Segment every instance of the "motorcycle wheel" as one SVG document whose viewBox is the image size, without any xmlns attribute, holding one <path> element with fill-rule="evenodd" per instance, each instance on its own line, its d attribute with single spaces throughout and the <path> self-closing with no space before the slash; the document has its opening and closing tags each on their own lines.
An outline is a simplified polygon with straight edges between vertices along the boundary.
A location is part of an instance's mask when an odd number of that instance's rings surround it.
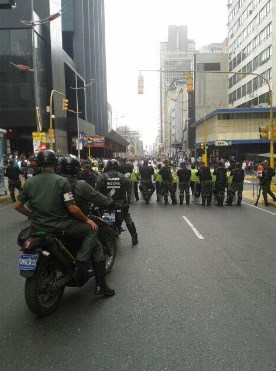
<svg viewBox="0 0 276 372">
<path fill-rule="evenodd" d="M 110 272 L 113 266 L 116 256 L 116 249 L 117 249 L 115 236 L 113 230 L 109 228 L 105 229 L 104 232 L 105 238 L 103 243 L 102 241 L 105 257 L 105 262 L 106 274 Z"/>
<path fill-rule="evenodd" d="M 55 311 L 58 307 L 60 303 L 64 290 L 65 286 L 57 287 L 56 282 L 62 275 L 62 271 L 58 263 L 50 259 L 40 261 L 33 277 L 27 278 L 25 284 L 25 298 L 27 305 L 31 312 L 37 315 L 41 316 L 45 316 L 50 314 Z"/>
</svg>

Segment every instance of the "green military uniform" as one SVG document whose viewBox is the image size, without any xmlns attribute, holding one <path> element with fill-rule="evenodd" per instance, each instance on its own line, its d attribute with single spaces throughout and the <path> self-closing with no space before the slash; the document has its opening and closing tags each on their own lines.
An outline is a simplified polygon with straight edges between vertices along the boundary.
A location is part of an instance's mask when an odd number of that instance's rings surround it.
<svg viewBox="0 0 276 372">
<path fill-rule="evenodd" d="M 31 222 L 33 229 L 55 234 L 60 234 L 64 233 L 65 235 L 82 239 L 82 246 L 78 251 L 76 259 L 81 262 L 88 262 L 91 257 L 93 240 L 97 239 L 97 231 L 92 229 L 89 225 L 77 220 L 70 219 L 66 206 L 75 204 L 74 198 L 69 183 L 67 179 L 49 171 L 44 170 L 39 174 L 34 177 L 29 178 L 24 185 L 22 193 L 18 196 L 18 200 L 24 204 L 28 201 L 28 208 L 32 211 Z"/>
<path fill-rule="evenodd" d="M 78 180 L 74 177 L 67 177 L 71 185 L 74 196 L 75 202 L 85 215 L 89 215 L 89 203 L 92 203 L 98 206 L 107 207 L 112 204 L 112 200 L 97 191 L 90 185 L 86 181 L 82 180 Z M 99 240 L 95 236 L 95 240 L 93 242 L 93 247 L 92 254 L 93 262 L 96 263 L 103 261 L 105 258 L 103 248 Z"/>
</svg>

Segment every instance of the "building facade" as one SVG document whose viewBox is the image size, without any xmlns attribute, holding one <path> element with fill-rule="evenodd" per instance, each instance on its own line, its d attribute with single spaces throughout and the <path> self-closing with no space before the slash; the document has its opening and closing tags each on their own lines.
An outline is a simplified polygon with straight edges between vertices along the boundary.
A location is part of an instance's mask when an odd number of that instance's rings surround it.
<svg viewBox="0 0 276 372">
<path fill-rule="evenodd" d="M 188 28 L 186 25 L 176 26 L 173 25 L 168 27 L 168 42 L 160 42 L 160 70 L 162 71 L 160 75 L 160 124 L 158 136 L 158 141 L 163 153 L 167 154 L 171 151 L 168 146 L 171 142 L 170 135 L 171 131 L 169 127 L 170 123 L 168 111 L 169 106 L 168 101 L 168 94 L 171 84 L 175 81 L 179 80 L 185 82 L 185 71 L 192 70 L 192 66 L 193 56 L 195 52 L 195 41 L 188 38 Z"/>
<path fill-rule="evenodd" d="M 0 126 L 8 130 L 7 141 L 10 151 L 18 150 L 19 152 L 32 153 L 32 132 L 41 130 L 48 133 L 50 117 L 47 108 L 50 103 L 50 94 L 54 89 L 53 100 L 53 108 L 54 148 L 59 153 L 73 152 L 72 138 L 81 133 L 104 135 L 108 132 L 108 119 L 106 77 L 104 18 L 104 0 L 59 0 L 55 1 L 45 0 L 18 0 L 15 9 L 0 9 L 0 16 Z M 69 112 L 62 111 L 62 100 L 65 95 L 68 100 Z M 20 65 L 27 66 L 23 69 Z"/>
<path fill-rule="evenodd" d="M 276 19 L 276 0 L 229 0 L 228 5 L 228 24 L 229 46 L 229 71 L 240 73 L 238 74 L 229 74 L 229 90 L 228 95 L 229 107 L 247 108 L 258 107 L 268 107 L 270 98 L 269 95 L 269 86 L 266 81 L 270 82 L 272 91 L 276 90 L 276 79 L 272 79 L 275 56 L 273 55 L 276 45 L 276 28 L 272 26 Z M 273 104 L 275 104 L 276 100 L 275 95 L 273 99 Z M 253 73 L 257 75 L 249 75 Z M 260 76 L 261 74 L 265 79 Z"/>
</svg>

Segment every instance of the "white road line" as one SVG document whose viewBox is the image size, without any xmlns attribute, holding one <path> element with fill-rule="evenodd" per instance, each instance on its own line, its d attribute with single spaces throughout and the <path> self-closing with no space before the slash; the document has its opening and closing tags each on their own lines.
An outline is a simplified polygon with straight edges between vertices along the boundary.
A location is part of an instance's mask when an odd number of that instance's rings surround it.
<svg viewBox="0 0 276 372">
<path fill-rule="evenodd" d="M 198 231 L 186 216 L 183 216 L 184 219 L 191 228 L 195 234 L 199 239 L 204 240 L 204 238 Z"/>
<path fill-rule="evenodd" d="M 245 204 L 252 207 L 264 212 L 271 214 L 275 216 L 276 216 L 276 213 L 272 212 L 267 210 L 251 204 L 243 201 L 243 204 Z"/>
</svg>

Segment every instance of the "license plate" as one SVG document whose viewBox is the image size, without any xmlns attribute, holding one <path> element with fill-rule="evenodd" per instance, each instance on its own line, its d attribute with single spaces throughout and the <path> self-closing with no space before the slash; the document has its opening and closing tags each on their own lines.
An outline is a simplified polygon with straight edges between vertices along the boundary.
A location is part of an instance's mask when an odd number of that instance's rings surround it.
<svg viewBox="0 0 276 372">
<path fill-rule="evenodd" d="M 19 259 L 17 268 L 20 270 L 28 270 L 32 271 L 35 270 L 37 262 L 38 256 L 37 254 L 22 254 Z"/>
<path fill-rule="evenodd" d="M 113 223 L 115 222 L 115 214 L 114 212 L 110 213 L 111 214 L 105 212 L 104 214 L 103 212 L 103 218 L 108 224 L 108 222 Z"/>
</svg>

